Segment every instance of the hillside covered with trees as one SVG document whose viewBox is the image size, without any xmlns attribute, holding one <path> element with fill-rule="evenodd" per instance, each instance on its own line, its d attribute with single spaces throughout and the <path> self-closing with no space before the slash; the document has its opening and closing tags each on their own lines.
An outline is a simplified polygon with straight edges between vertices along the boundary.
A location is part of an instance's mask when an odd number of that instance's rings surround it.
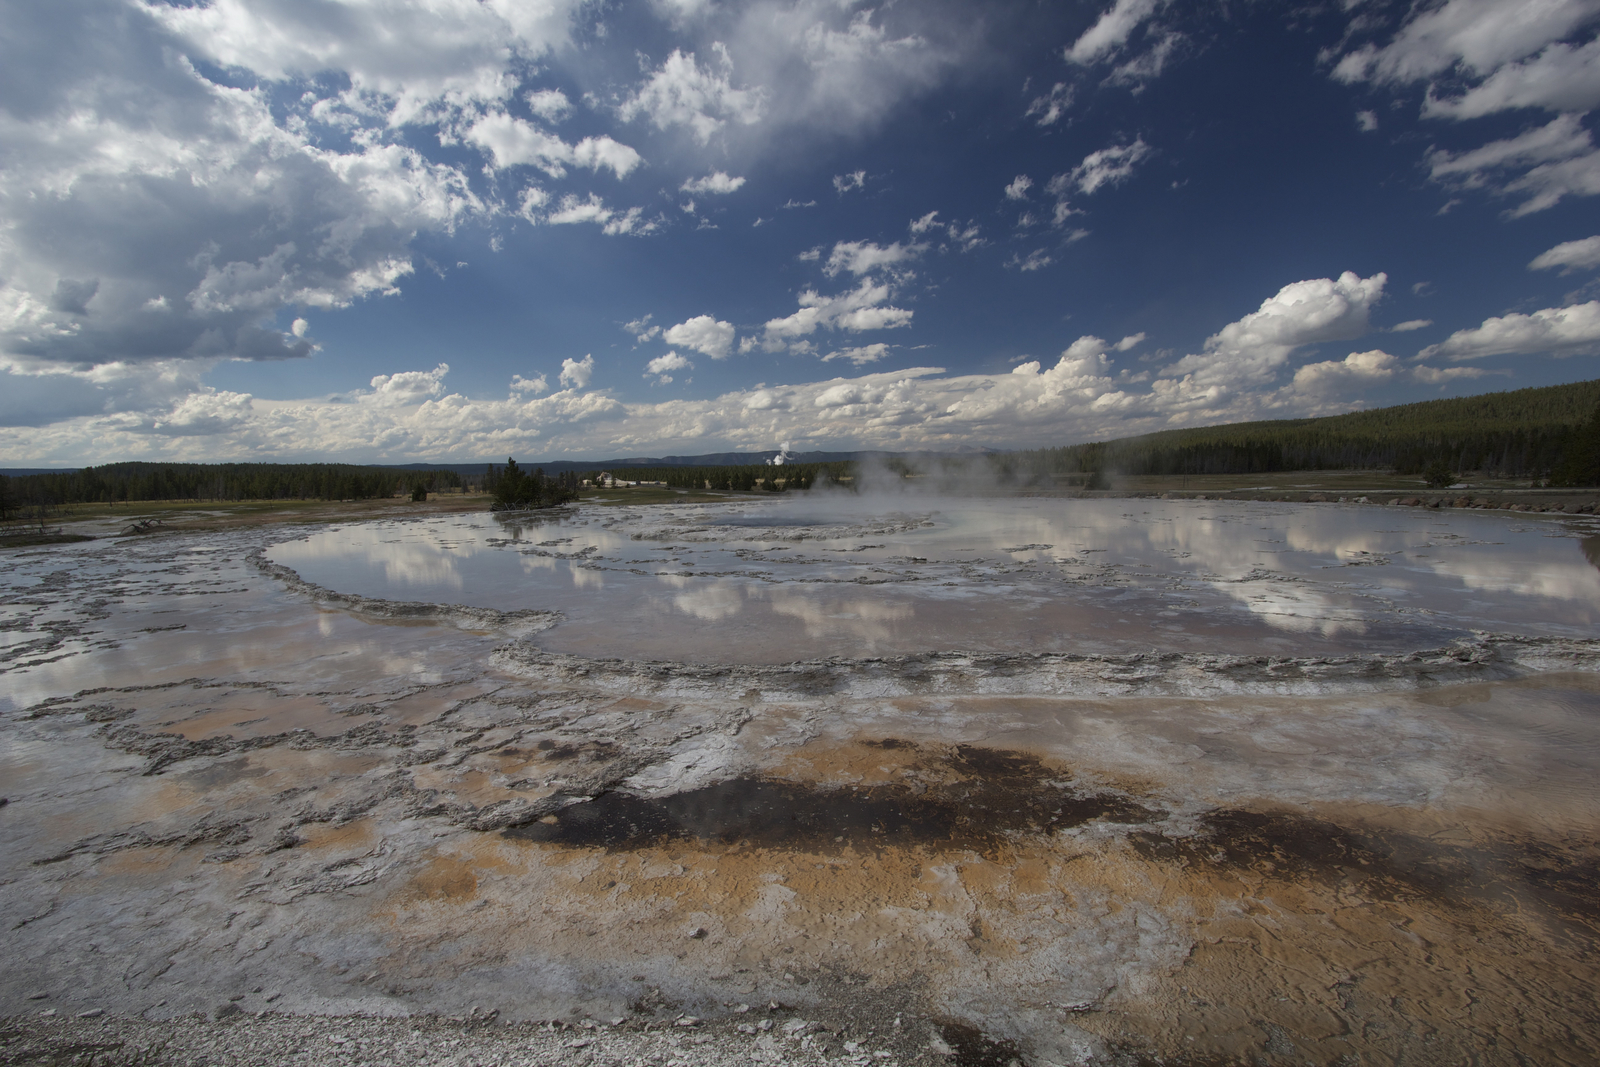
<svg viewBox="0 0 1600 1067">
<path fill-rule="evenodd" d="M 1026 482 L 1045 476 L 1105 473 L 1134 475 L 1239 474 L 1302 470 L 1381 469 L 1417 475 L 1433 467 L 1505 477 L 1546 478 L 1559 485 L 1600 484 L 1600 380 L 1586 382 L 1424 402 L 1318 418 L 1253 422 L 1167 431 L 1116 440 L 989 456 L 1003 481 Z"/>
</svg>

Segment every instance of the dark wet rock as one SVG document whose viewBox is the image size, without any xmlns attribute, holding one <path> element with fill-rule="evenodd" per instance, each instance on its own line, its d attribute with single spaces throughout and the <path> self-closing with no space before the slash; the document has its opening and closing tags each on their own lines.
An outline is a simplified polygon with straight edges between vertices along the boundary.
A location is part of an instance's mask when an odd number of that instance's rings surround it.
<svg viewBox="0 0 1600 1067">
<path fill-rule="evenodd" d="M 1078 791 L 1032 756 L 963 744 L 934 770 L 959 774 L 955 781 L 837 787 L 745 776 L 665 796 L 642 797 L 618 790 L 563 807 L 548 817 L 507 830 L 508 837 L 536 842 L 623 850 L 653 846 L 662 840 L 694 840 L 710 845 L 823 849 L 959 845 L 989 851 L 1016 834 L 1046 834 L 1098 819 L 1121 824 L 1142 824 L 1161 817 L 1161 812 L 1113 791 Z"/>
<path fill-rule="evenodd" d="M 1020 1048 L 1014 1041 L 990 1038 L 977 1028 L 962 1022 L 951 1020 L 936 1021 L 939 1040 L 943 1047 L 936 1047 L 954 1067 L 1027 1067 Z"/>
</svg>

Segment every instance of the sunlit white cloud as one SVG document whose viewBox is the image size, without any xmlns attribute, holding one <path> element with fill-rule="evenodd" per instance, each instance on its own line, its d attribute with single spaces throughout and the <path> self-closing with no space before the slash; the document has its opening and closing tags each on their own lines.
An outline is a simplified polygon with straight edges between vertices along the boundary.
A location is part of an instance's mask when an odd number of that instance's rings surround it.
<svg viewBox="0 0 1600 1067">
<path fill-rule="evenodd" d="M 671 384 L 674 380 L 673 373 L 693 368 L 693 363 L 674 350 L 647 362 L 644 377 L 654 377 L 659 384 Z"/>
<path fill-rule="evenodd" d="M 1347 271 L 1337 279 L 1313 279 L 1284 286 L 1278 294 L 1264 301 L 1258 310 L 1230 324 L 1207 339 L 1202 352 L 1185 356 L 1166 370 L 1169 377 L 1180 377 L 1193 388 L 1222 390 L 1265 383 L 1273 379 L 1295 349 L 1314 343 L 1358 338 L 1370 330 L 1369 313 L 1382 294 L 1388 277 L 1381 273 L 1365 279 Z"/>
<path fill-rule="evenodd" d="M 1456 96 L 1439 96 L 1430 91 L 1425 99 L 1423 113 L 1428 116 L 1464 120 L 1516 109 L 1534 107 L 1557 112 L 1584 112 L 1600 104 L 1600 39 L 1581 46 L 1560 43 L 1552 44 L 1535 56 L 1501 67 L 1478 85 Z"/>
<path fill-rule="evenodd" d="M 687 127 L 702 145 L 731 122 L 746 125 L 758 122 L 762 117 L 765 94 L 760 87 L 737 88 L 731 83 L 732 63 L 727 49 L 719 44 L 713 47 L 715 62 L 710 65 L 701 65 L 694 53 L 675 50 L 636 93 L 622 103 L 618 113 L 626 122 L 643 117 L 662 130 L 675 126 Z"/>
<path fill-rule="evenodd" d="M 823 295 L 813 289 L 804 290 L 798 297 L 799 310 L 788 316 L 770 320 L 764 326 L 763 346 L 769 350 L 778 350 L 821 329 L 842 329 L 851 333 L 908 326 L 914 316 L 912 311 L 895 307 L 886 302 L 892 298 L 891 285 L 866 278 L 854 289 L 835 295 Z"/>
<path fill-rule="evenodd" d="M 1066 49 L 1065 55 L 1072 63 L 1085 64 L 1096 62 L 1119 51 L 1138 27 L 1152 16 L 1161 7 L 1161 0 L 1116 0 L 1112 7 L 1108 9 Z"/>
<path fill-rule="evenodd" d="M 841 195 L 852 190 L 864 188 L 866 178 L 865 170 L 859 170 L 848 174 L 836 175 L 833 179 L 833 185 L 837 193 Z"/>
<path fill-rule="evenodd" d="M 231 451 L 258 456 L 441 459 L 534 450 L 542 456 L 635 454 L 652 449 L 762 448 L 786 440 L 796 447 L 945 448 L 976 443 L 1019 446 L 1110 436 L 1205 421 L 1337 410 L 1353 396 L 1385 380 L 1435 384 L 1476 373 L 1478 369 L 1418 367 L 1378 349 L 1306 364 L 1285 377 L 1286 356 L 1297 347 L 1359 334 L 1385 280 L 1348 275 L 1287 285 L 1257 310 L 1220 329 L 1197 356 L 1187 357 L 1154 381 L 1118 372 L 1113 360 L 1143 342 L 1137 334 L 1113 344 L 1094 336 L 1082 336 L 1051 362 L 1029 360 L 1004 374 L 950 374 L 938 367 L 914 367 L 811 382 L 736 389 L 714 397 L 630 403 L 591 389 L 597 367 L 592 355 L 562 361 L 559 392 L 543 397 L 539 379 L 516 379 L 507 399 L 472 399 L 446 390 L 447 366 L 376 376 L 369 387 L 339 401 L 264 401 L 241 394 L 201 390 L 150 411 L 83 415 L 31 429 L 0 430 L 0 448 L 30 461 L 64 456 L 72 441 L 91 439 L 124 455 L 188 458 Z M 869 309 L 891 314 L 887 290 L 868 281 L 842 297 L 816 299 L 802 308 L 819 313 L 810 323 L 781 323 L 772 333 L 784 344 L 830 324 L 841 330 L 849 314 Z M 877 342 L 831 352 L 823 359 L 865 366 L 885 358 L 889 346 Z M 692 364 L 676 349 L 647 363 L 646 374 L 661 384 Z"/>
<path fill-rule="evenodd" d="M 1528 56 L 1567 36 L 1597 15 L 1594 5 L 1586 0 L 1544 0 L 1523 4 L 1508 4 L 1493 0 L 1448 0 L 1443 4 L 1429 8 L 1416 8 L 1400 30 L 1385 46 L 1369 43 L 1345 54 L 1334 68 L 1334 77 L 1347 82 L 1370 81 L 1402 84 L 1434 78 L 1459 65 L 1482 76 Z"/>
<path fill-rule="evenodd" d="M 1531 108 L 1559 113 L 1550 123 L 1465 151 L 1432 150 L 1427 158 L 1435 179 L 1464 189 L 1482 188 L 1522 199 L 1513 216 L 1547 209 L 1566 197 L 1600 194 L 1600 160 L 1580 116 L 1600 103 L 1600 40 L 1578 41 L 1572 37 L 1591 28 L 1600 10 L 1591 0 L 1540 0 L 1534 3 L 1509 4 L 1493 0 L 1448 0 L 1438 5 L 1413 7 L 1401 26 L 1385 42 L 1370 40 L 1343 53 L 1332 67 L 1333 78 L 1349 84 L 1366 83 L 1398 90 L 1420 82 L 1426 85 L 1422 113 L 1425 118 L 1460 121 Z M 1351 31 L 1367 30 L 1382 21 L 1365 12 L 1354 15 Z"/>
<path fill-rule="evenodd" d="M 914 243 L 906 245 L 895 242 L 887 246 L 880 246 L 872 242 L 841 242 L 836 243 L 824 266 L 824 273 L 830 277 L 846 272 L 859 276 L 877 270 L 898 265 L 916 258 L 928 248 L 925 244 Z"/>
<path fill-rule="evenodd" d="M 391 123 L 409 122 L 441 101 L 473 102 L 504 100 L 517 86 L 507 75 L 508 59 L 534 60 L 567 42 L 578 0 L 549 0 L 534 5 L 508 0 L 396 0 L 382 4 L 337 2 L 333 0 L 216 0 L 204 5 L 140 4 L 140 9 L 210 60 L 225 67 L 246 69 L 266 79 L 283 81 L 335 70 L 348 74 L 354 94 L 376 98 Z"/>
<path fill-rule="evenodd" d="M 1165 0 L 1117 0 L 1063 52 L 1069 64 L 1085 67 L 1108 62 L 1115 63 L 1104 84 L 1132 87 L 1136 93 L 1161 74 L 1184 40 L 1182 35 L 1170 29 L 1163 29 L 1155 18 L 1165 6 Z M 1137 47 L 1129 45 L 1137 37 L 1142 38 L 1142 45 Z"/>
<path fill-rule="evenodd" d="M 1411 381 L 1429 385 L 1443 384 L 1454 380 L 1480 377 L 1487 373 L 1480 368 L 1458 367 L 1438 368 L 1425 365 L 1409 365 L 1397 357 L 1380 350 L 1351 353 L 1342 360 L 1331 360 L 1305 364 L 1298 368 L 1287 390 L 1300 394 L 1333 400 L 1336 406 L 1373 387 L 1393 382 Z"/>
<path fill-rule="evenodd" d="M 592 354 L 586 354 L 581 361 L 568 358 L 564 359 L 559 377 L 560 382 L 564 387 L 575 390 L 582 390 L 587 388 L 593 375 L 595 365 Z"/>
<path fill-rule="evenodd" d="M 559 90 L 546 88 L 524 93 L 524 100 L 532 113 L 547 122 L 558 123 L 565 119 L 572 110 L 572 104 L 565 94 Z"/>
<path fill-rule="evenodd" d="M 441 395 L 443 391 L 443 380 L 449 370 L 449 364 L 441 363 L 431 371 L 421 372 L 401 372 L 390 375 L 381 375 L 373 377 L 370 382 L 372 396 L 377 403 L 391 405 L 416 403 Z"/>
<path fill-rule="evenodd" d="M 686 347 L 717 360 L 727 359 L 732 352 L 736 331 L 731 323 L 717 320 L 714 316 L 704 314 L 689 319 L 665 330 L 662 335 L 663 340 L 669 344 Z"/>
<path fill-rule="evenodd" d="M 1561 243 L 1542 253 L 1529 263 L 1529 269 L 1540 270 L 1562 267 L 1563 273 L 1600 266 L 1600 235 Z"/>
<path fill-rule="evenodd" d="M 1431 151 L 1427 157 L 1433 179 L 1467 188 L 1488 188 L 1503 195 L 1525 197 L 1510 213 L 1515 217 L 1547 209 L 1568 196 L 1600 195 L 1600 154 L 1579 115 L 1561 115 L 1547 124 L 1466 152 Z"/>
<path fill-rule="evenodd" d="M 694 194 L 730 194 L 741 188 L 747 180 L 743 177 L 731 177 L 723 171 L 716 171 L 701 178 L 688 180 L 680 186 L 680 190 Z"/>
<path fill-rule="evenodd" d="M 1056 82 L 1047 93 L 1033 98 L 1024 114 L 1034 118 L 1039 126 L 1052 126 L 1063 117 L 1073 102 L 1074 94 L 1070 86 L 1062 82 Z"/>
<path fill-rule="evenodd" d="M 1487 319 L 1478 327 L 1457 331 L 1441 343 L 1427 347 L 1419 354 L 1420 358 L 1442 358 L 1458 361 L 1501 355 L 1526 355 L 1549 354 L 1560 356 L 1597 351 L 1600 346 L 1600 300 L 1567 307 L 1542 309 L 1529 314 L 1515 313 Z"/>
<path fill-rule="evenodd" d="M 839 360 L 846 361 L 859 366 L 881 360 L 889 353 L 889 346 L 880 342 L 867 345 L 837 350 L 821 357 L 824 362 Z"/>
<path fill-rule="evenodd" d="M 1117 185 L 1129 178 L 1137 165 L 1149 157 L 1154 151 L 1139 137 L 1132 144 L 1110 146 L 1087 155 L 1079 165 L 1066 175 L 1059 175 L 1051 181 L 1048 191 L 1057 196 L 1073 188 L 1085 195 L 1092 195 L 1103 187 Z"/>
<path fill-rule="evenodd" d="M 554 178 L 564 177 L 569 165 L 595 170 L 609 167 L 618 178 L 624 178 L 643 163 L 642 157 L 634 149 L 607 136 L 587 137 L 574 144 L 569 144 L 525 121 L 502 112 L 491 112 L 479 118 L 464 134 L 466 140 L 486 150 L 497 168 L 531 164 Z"/>
</svg>

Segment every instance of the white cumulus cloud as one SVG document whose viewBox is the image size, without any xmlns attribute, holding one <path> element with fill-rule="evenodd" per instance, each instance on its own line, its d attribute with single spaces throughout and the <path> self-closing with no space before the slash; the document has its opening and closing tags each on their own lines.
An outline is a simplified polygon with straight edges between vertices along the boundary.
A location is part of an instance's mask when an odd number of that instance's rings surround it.
<svg viewBox="0 0 1600 1067">
<path fill-rule="evenodd" d="M 770 320 L 765 324 L 763 346 L 770 350 L 778 350 L 821 329 L 842 329 L 853 332 L 909 326 L 913 312 L 885 303 L 893 296 L 890 284 L 864 279 L 857 288 L 837 295 L 825 296 L 812 289 L 804 290 L 798 297 L 799 310 L 786 317 Z"/>
<path fill-rule="evenodd" d="M 845 271 L 858 276 L 886 267 L 891 267 L 918 257 L 927 249 L 927 245 L 916 243 L 905 245 L 895 242 L 885 247 L 868 241 L 850 242 L 836 242 L 824 267 L 824 273 L 831 277 Z"/>
<path fill-rule="evenodd" d="M 531 112 L 548 122 L 558 123 L 563 120 L 572 109 L 571 103 L 564 93 L 557 89 L 544 89 L 525 93 L 524 98 Z"/>
<path fill-rule="evenodd" d="M 675 50 L 642 87 L 619 107 L 619 115 L 627 122 L 643 115 L 662 131 L 674 126 L 687 127 L 702 145 L 731 122 L 748 126 L 761 120 L 765 95 L 760 88 L 735 89 L 730 80 L 732 64 L 726 49 L 717 45 L 714 49 L 719 61 L 717 70 L 699 64 L 694 53 Z"/>
<path fill-rule="evenodd" d="M 591 353 L 587 355 L 580 361 L 569 358 L 564 359 L 559 377 L 560 384 L 568 389 L 581 390 L 587 388 L 594 372 L 594 360 Z"/>
<path fill-rule="evenodd" d="M 1418 356 L 1423 359 L 1442 357 L 1456 362 L 1499 355 L 1550 354 L 1560 356 L 1594 351 L 1600 344 L 1600 300 L 1585 303 L 1566 307 L 1541 309 L 1530 314 L 1515 313 L 1486 319 L 1479 327 L 1457 331 L 1441 343 L 1425 348 Z"/>
<path fill-rule="evenodd" d="M 674 381 L 673 372 L 694 368 L 692 362 L 676 352 L 672 351 L 651 360 L 647 363 L 644 376 L 657 378 L 659 384 L 669 384 Z"/>
<path fill-rule="evenodd" d="M 1145 383 L 1113 368 L 1113 354 L 1124 346 L 1086 335 L 1075 340 L 1053 364 L 1031 359 L 1007 374 L 948 374 L 938 367 L 916 367 L 789 385 L 763 385 L 710 398 L 628 403 L 587 389 L 595 369 L 592 356 L 563 362 L 561 391 L 542 396 L 525 387 L 499 399 L 473 399 L 444 389 L 444 369 L 376 376 L 372 388 L 335 400 L 264 400 L 196 387 L 175 363 L 173 385 L 140 408 L 41 417 L 30 425 L 0 426 L 0 451 L 17 462 L 88 462 L 101 455 L 177 460 L 245 456 L 257 459 L 341 459 L 357 462 L 448 461 L 462 457 L 533 451 L 548 457 L 763 448 L 784 440 L 794 448 L 946 449 L 978 443 L 1026 447 L 1119 436 L 1180 426 L 1346 410 L 1363 390 L 1386 381 L 1439 384 L 1484 373 L 1477 367 L 1398 366 L 1394 357 L 1377 350 L 1313 363 L 1283 382 L 1284 363 L 1270 351 L 1255 358 L 1280 374 L 1225 374 L 1208 365 Z M 1201 355 L 1215 361 L 1255 350 L 1276 350 L 1359 333 L 1383 280 L 1348 275 L 1288 285 L 1256 311 L 1217 331 Z M 888 288 L 867 284 L 840 297 L 808 296 L 803 309 L 817 309 L 811 332 L 863 309 L 887 310 Z M 869 363 L 881 353 L 873 343 L 834 354 L 837 362 Z M 78 376 L 52 373 L 48 385 L 66 390 L 93 386 Z M 34 379 L 4 371 L 1 412 L 11 390 Z"/>
<path fill-rule="evenodd" d="M 1294 350 L 1305 345 L 1360 337 L 1370 329 L 1370 311 L 1381 297 L 1387 278 L 1382 272 L 1365 279 L 1347 271 L 1337 279 L 1313 279 L 1285 285 L 1278 294 L 1264 301 L 1258 310 L 1230 324 L 1208 338 L 1201 353 L 1187 355 L 1168 368 L 1165 376 L 1184 376 L 1195 388 L 1229 388 L 1270 382 Z"/>
<path fill-rule="evenodd" d="M 533 165 L 556 179 L 565 176 L 567 165 L 592 169 L 609 168 L 620 178 L 625 177 L 643 163 L 642 157 L 634 149 L 607 136 L 587 137 L 575 144 L 569 144 L 525 121 L 502 112 L 491 112 L 478 119 L 465 133 L 465 139 L 489 152 L 496 169 L 519 165 Z"/>
<path fill-rule="evenodd" d="M 355 93 L 378 98 L 393 123 L 409 121 L 444 99 L 461 102 L 503 100 L 516 85 L 505 73 L 511 60 L 535 60 L 568 41 L 577 0 L 555 0 L 534 4 L 508 0 L 393 0 L 383 3 L 357 3 L 326 0 L 217 0 L 203 5 L 141 4 L 142 11 L 182 38 L 206 58 L 222 66 L 247 69 L 264 78 L 283 81 L 339 70 L 348 75 Z"/>
<path fill-rule="evenodd" d="M 373 396 L 378 402 L 388 404 L 414 404 L 441 395 L 443 391 L 443 379 L 450 369 L 448 364 L 440 363 L 433 370 L 424 372 L 401 372 L 390 375 L 379 375 L 372 378 L 370 384 Z"/>
<path fill-rule="evenodd" d="M 686 347 L 717 360 L 726 359 L 731 355 L 735 338 L 735 327 L 729 322 L 719 321 L 708 313 L 691 318 L 664 331 L 662 338 L 669 344 Z"/>
<path fill-rule="evenodd" d="M 1342 360 L 1305 364 L 1296 370 L 1293 380 L 1294 389 L 1304 392 L 1347 392 L 1352 385 L 1360 386 L 1392 379 L 1404 370 L 1404 364 L 1396 357 L 1380 350 L 1352 353 Z"/>
</svg>

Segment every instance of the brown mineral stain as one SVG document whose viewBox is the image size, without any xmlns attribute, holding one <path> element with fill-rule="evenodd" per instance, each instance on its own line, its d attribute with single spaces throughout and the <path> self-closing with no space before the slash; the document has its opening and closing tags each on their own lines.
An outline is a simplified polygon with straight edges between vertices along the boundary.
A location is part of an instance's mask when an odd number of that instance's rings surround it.
<svg viewBox="0 0 1600 1067">
<path fill-rule="evenodd" d="M 478 888 L 478 877 L 472 864 L 452 855 L 436 855 L 408 882 L 399 895 L 403 900 L 416 901 L 420 900 L 459 903 L 475 899 Z"/>
<path fill-rule="evenodd" d="M 311 824 L 300 827 L 299 833 L 303 842 L 299 847 L 337 852 L 365 851 L 373 846 L 376 835 L 375 828 L 369 820 L 362 819 L 341 825 L 325 824 Z"/>
<path fill-rule="evenodd" d="M 184 856 L 184 850 L 175 846 L 165 846 L 123 850 L 107 855 L 97 861 L 95 875 L 102 878 L 129 879 L 136 884 L 154 884 L 173 877 L 175 867 L 186 868 L 192 867 L 199 856 Z"/>
</svg>

